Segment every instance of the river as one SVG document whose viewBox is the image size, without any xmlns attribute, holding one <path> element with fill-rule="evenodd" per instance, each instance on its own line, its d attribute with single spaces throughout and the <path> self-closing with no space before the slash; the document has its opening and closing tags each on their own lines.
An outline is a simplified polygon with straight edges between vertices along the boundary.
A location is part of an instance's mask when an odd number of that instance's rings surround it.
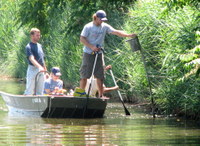
<svg viewBox="0 0 200 146">
<path fill-rule="evenodd" d="M 127 105 L 132 115 L 130 116 L 125 116 L 122 105 L 119 103 L 108 103 L 107 109 L 105 113 L 105 117 L 100 119 L 57 119 L 29 117 L 9 113 L 5 104 L 0 96 L 0 145 L 5 146 L 21 146 L 25 145 L 29 146 L 42 145 L 40 146 L 51 145 L 59 146 L 66 145 L 101 145 L 108 146 L 113 145 L 118 146 L 149 145 L 196 145 L 200 144 L 200 123 L 193 121 L 189 121 L 173 117 L 161 117 L 153 119 L 151 115 L 147 114 L 134 105 Z M 12 79 L 6 80 L 0 80 L 0 90 L 6 92 L 15 94 L 22 93 L 24 89 L 24 84 Z"/>
</svg>

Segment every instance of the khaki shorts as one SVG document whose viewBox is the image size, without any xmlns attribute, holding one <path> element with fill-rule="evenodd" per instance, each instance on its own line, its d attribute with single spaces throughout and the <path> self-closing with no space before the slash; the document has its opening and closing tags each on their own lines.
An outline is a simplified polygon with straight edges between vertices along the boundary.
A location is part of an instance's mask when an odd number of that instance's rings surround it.
<svg viewBox="0 0 200 146">
<path fill-rule="evenodd" d="M 80 71 L 81 79 L 89 79 L 91 77 L 94 63 L 95 57 L 97 55 L 86 54 L 88 53 L 83 53 L 83 58 L 81 67 Z M 103 67 L 102 54 L 99 54 L 97 60 L 95 68 L 94 73 L 95 78 L 102 79 L 103 81 L 104 77 L 104 71 Z"/>
</svg>

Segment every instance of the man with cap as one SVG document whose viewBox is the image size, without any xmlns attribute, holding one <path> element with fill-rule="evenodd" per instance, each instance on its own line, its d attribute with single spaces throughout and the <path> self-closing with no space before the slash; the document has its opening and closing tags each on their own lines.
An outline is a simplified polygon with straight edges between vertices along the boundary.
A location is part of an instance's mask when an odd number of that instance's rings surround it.
<svg viewBox="0 0 200 146">
<path fill-rule="evenodd" d="M 57 92 L 58 90 L 63 89 L 63 82 L 60 78 L 61 74 L 62 75 L 59 68 L 57 67 L 53 67 L 51 70 L 50 78 L 45 81 L 44 90 L 44 94 L 53 94 Z"/>
<path fill-rule="evenodd" d="M 99 53 L 96 65 L 94 74 L 95 78 L 97 78 L 98 91 L 99 97 L 103 97 L 103 89 L 104 71 L 102 57 L 102 50 L 99 48 L 103 47 L 104 41 L 104 40 L 106 33 L 116 35 L 122 37 L 134 37 L 137 35 L 135 34 L 129 34 L 123 31 L 114 29 L 113 27 L 106 23 L 104 22 L 107 21 L 106 14 L 103 10 L 98 10 L 93 16 L 93 21 L 85 25 L 81 33 L 80 40 L 80 42 L 84 44 L 83 53 L 83 58 L 81 67 L 80 71 L 81 77 L 80 84 L 80 88 L 85 89 L 87 81 L 91 76 L 95 57 L 94 52 L 98 52 Z"/>
<path fill-rule="evenodd" d="M 30 34 L 31 42 L 27 44 L 26 49 L 25 47 L 26 54 L 28 61 L 28 66 L 26 78 L 26 89 L 24 94 L 27 95 L 31 95 L 35 94 L 38 95 L 43 95 L 45 76 L 44 78 L 44 73 L 37 74 L 40 72 L 44 72 L 46 71 L 46 67 L 44 59 L 44 55 L 42 47 L 42 45 L 38 43 L 40 39 L 40 30 L 36 28 L 32 28 L 30 32 Z M 36 80 L 36 76 L 38 74 L 37 78 Z"/>
</svg>

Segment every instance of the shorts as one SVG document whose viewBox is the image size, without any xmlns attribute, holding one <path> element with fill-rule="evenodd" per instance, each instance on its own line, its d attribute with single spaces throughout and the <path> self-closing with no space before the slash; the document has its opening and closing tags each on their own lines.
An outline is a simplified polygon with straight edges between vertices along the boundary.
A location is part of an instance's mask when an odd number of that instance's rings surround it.
<svg viewBox="0 0 200 146">
<path fill-rule="evenodd" d="M 81 67 L 80 71 L 81 79 L 89 79 L 91 77 L 94 63 L 95 59 L 95 57 L 96 55 L 89 54 L 85 53 L 83 53 L 83 58 Z M 94 77 L 100 79 L 104 80 L 104 70 L 103 65 L 102 54 L 98 54 L 98 56 L 94 72 Z"/>
</svg>

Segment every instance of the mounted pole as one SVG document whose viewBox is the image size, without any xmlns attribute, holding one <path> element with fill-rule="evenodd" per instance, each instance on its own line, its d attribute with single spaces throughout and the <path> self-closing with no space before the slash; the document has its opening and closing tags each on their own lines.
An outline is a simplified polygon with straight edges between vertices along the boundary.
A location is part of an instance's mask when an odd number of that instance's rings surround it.
<svg viewBox="0 0 200 146">
<path fill-rule="evenodd" d="M 143 53 L 143 50 L 140 44 L 138 37 L 136 36 L 137 37 L 128 40 L 125 42 L 129 42 L 129 43 L 131 47 L 133 52 L 135 52 L 139 50 L 141 55 L 142 61 L 143 62 L 146 75 L 147 81 L 148 81 L 149 89 L 150 96 L 151 100 L 151 104 L 152 108 L 151 106 L 152 110 L 153 118 L 155 118 L 155 103 L 154 98 L 152 92 L 152 85 L 150 81 L 149 75 L 147 69 L 145 57 Z"/>
</svg>

